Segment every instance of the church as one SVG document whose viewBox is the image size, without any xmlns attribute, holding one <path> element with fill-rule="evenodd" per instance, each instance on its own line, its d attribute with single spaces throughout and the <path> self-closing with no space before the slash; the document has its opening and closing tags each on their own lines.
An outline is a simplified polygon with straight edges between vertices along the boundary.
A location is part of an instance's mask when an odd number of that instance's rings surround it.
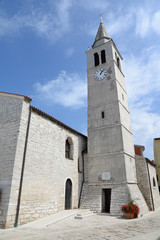
<svg viewBox="0 0 160 240">
<path fill-rule="evenodd" d="M 122 216 L 121 205 L 125 204 L 133 200 L 140 208 L 140 216 L 146 213 L 150 210 L 154 210 L 160 206 L 160 200 L 156 178 L 155 167 L 153 163 L 143 157 L 144 146 L 134 146 L 130 120 L 130 115 L 122 63 L 123 59 L 114 42 L 107 32 L 102 19 L 101 19 L 97 34 L 91 50 L 90 48 L 87 52 L 88 106 L 88 137 L 73 129 L 44 112 L 31 105 L 32 99 L 23 95 L 0 92 L 0 228 L 8 228 L 18 226 L 63 210 L 79 208 L 89 209 L 96 212 L 105 212 L 113 216 Z"/>
</svg>

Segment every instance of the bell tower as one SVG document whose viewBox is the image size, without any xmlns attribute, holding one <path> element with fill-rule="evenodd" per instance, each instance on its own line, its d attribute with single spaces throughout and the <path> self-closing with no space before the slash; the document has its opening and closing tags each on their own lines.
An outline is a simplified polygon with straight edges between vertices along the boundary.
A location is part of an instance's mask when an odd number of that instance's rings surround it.
<svg viewBox="0 0 160 240">
<path fill-rule="evenodd" d="M 88 89 L 88 159 L 86 164 L 88 171 L 85 171 L 85 181 L 82 193 L 81 207 L 87 207 L 99 212 L 103 211 L 111 214 L 112 215 L 121 215 L 121 205 L 133 200 L 138 203 L 139 206 L 143 205 L 143 212 L 147 212 L 147 207 L 137 184 L 134 147 L 132 131 L 131 130 L 130 115 L 128 105 L 127 95 L 124 76 L 122 62 L 123 59 L 114 42 L 106 31 L 102 18 L 101 19 L 99 28 L 91 50 L 87 50 L 87 67 Z"/>
</svg>

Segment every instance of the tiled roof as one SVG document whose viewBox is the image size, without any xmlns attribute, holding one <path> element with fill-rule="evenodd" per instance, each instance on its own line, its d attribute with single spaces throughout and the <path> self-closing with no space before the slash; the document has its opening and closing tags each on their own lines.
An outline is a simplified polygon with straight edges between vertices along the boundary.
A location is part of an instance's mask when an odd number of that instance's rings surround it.
<svg viewBox="0 0 160 240">
<path fill-rule="evenodd" d="M 32 106 L 31 105 L 31 109 L 36 112 L 40 115 L 45 117 L 49 119 L 57 124 L 70 131 L 79 135 L 81 135 L 86 138 L 86 136 L 70 127 L 67 125 L 56 119 L 50 115 L 44 112 L 39 109 Z"/>
<path fill-rule="evenodd" d="M 0 93 L 11 95 L 17 96 L 24 97 L 26 101 L 31 102 L 32 100 L 30 97 L 18 94 L 5 92 L 0 91 Z"/>
<path fill-rule="evenodd" d="M 73 129 L 60 121 L 56 119 L 48 114 L 44 112 L 39 109 L 32 106 L 31 105 L 31 109 L 36 112 L 40 115 L 45 117 L 49 119 L 59 125 L 68 130 L 72 132 L 80 135 L 86 138 L 86 136 L 79 132 Z M 17 96 L 24 97 L 25 100 L 29 102 L 33 101 L 32 100 L 32 99 L 26 96 L 18 94 L 11 93 L 5 92 L 1 92 L 0 90 L 0 93 L 5 94 Z"/>
<path fill-rule="evenodd" d="M 155 167 L 156 166 L 155 162 L 150 160 L 147 158 L 145 158 L 148 163 Z"/>
</svg>

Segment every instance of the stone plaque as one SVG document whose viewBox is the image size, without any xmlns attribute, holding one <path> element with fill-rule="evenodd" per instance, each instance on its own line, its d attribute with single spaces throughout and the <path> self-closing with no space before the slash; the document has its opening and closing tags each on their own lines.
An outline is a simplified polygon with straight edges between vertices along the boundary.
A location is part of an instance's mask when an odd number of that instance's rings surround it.
<svg viewBox="0 0 160 240">
<path fill-rule="evenodd" d="M 110 180 L 110 172 L 103 172 L 102 175 L 102 180 Z"/>
</svg>

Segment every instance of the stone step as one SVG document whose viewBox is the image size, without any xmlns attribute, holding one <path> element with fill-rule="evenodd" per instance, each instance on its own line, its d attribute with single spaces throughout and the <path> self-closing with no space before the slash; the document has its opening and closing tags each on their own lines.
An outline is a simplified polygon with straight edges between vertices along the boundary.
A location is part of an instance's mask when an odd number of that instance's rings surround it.
<svg viewBox="0 0 160 240">
<path fill-rule="evenodd" d="M 76 213 L 78 214 L 73 218 L 77 219 L 81 219 L 89 217 L 95 215 L 95 213 L 89 210 L 90 211 L 85 211 L 80 213 Z"/>
</svg>

